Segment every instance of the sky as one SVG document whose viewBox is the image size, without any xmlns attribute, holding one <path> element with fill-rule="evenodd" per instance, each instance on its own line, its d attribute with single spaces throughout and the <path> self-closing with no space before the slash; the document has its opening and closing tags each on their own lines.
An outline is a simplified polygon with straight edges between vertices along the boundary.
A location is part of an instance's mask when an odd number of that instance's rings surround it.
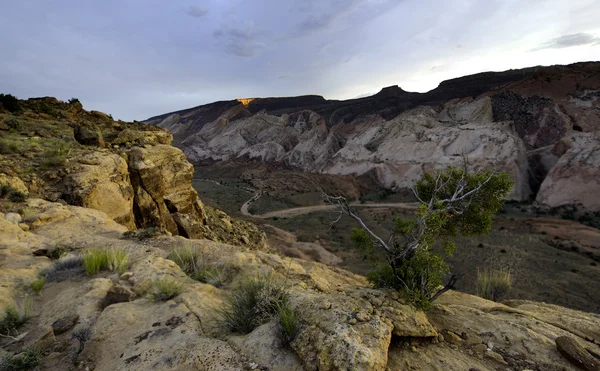
<svg viewBox="0 0 600 371">
<path fill-rule="evenodd" d="M 385 86 L 398 85 L 405 90 L 423 92 L 434 89 L 442 80 L 485 71 L 496 71 L 540 65 L 565 64 L 581 61 L 600 60 L 600 0 L 170 0 L 0 0 L 0 93 L 10 93 L 20 98 L 51 96 L 66 100 L 76 96 L 87 109 L 103 111 L 123 120 L 143 120 L 152 116 L 216 101 L 240 98 L 318 94 L 330 99 L 347 99 L 374 94 Z"/>
</svg>

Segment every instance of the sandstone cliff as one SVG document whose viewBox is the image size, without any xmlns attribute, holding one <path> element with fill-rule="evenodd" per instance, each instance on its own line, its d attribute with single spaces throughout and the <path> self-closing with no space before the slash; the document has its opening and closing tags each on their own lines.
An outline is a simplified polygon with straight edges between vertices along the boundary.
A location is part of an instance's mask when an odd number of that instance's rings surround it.
<svg viewBox="0 0 600 371">
<path fill-rule="evenodd" d="M 496 73 L 485 73 L 442 82 L 438 88 L 423 94 L 407 92 L 398 87 L 390 87 L 371 97 L 342 101 L 331 101 L 318 96 L 287 98 L 262 98 L 242 101 L 219 102 L 151 118 L 146 122 L 169 129 L 174 135 L 175 143 L 191 161 L 244 161 L 252 159 L 311 172 L 359 175 L 374 171 L 381 186 L 398 190 L 409 186 L 425 171 L 457 163 L 464 153 L 474 167 L 495 167 L 509 172 L 517 184 L 510 198 L 522 201 L 534 198 L 541 204 L 551 207 L 578 204 L 583 211 L 596 212 L 600 209 L 591 199 L 577 196 L 579 189 L 548 187 L 538 196 L 538 189 L 560 156 L 543 155 L 553 146 L 579 132 L 584 132 L 595 138 L 600 137 L 600 76 L 600 63 L 580 63 L 569 66 L 540 67 Z M 598 168 L 597 160 L 587 157 L 588 167 Z M 592 151 L 598 145 L 594 139 L 586 142 Z M 557 170 L 553 172 L 554 179 L 565 173 Z M 552 198 L 547 192 L 559 192 Z"/>
<path fill-rule="evenodd" d="M 85 111 L 78 101 L 62 102 L 52 98 L 38 98 L 20 102 L 20 108 L 11 112 L 0 107 L 0 157 L 2 161 L 0 168 L 0 184 L 9 183 L 1 179 L 13 179 L 24 193 L 54 201 L 59 201 L 104 212 L 112 219 L 130 230 L 152 228 L 172 234 L 192 238 L 210 238 L 255 246 L 264 246 L 266 241 L 263 235 L 249 224 L 229 223 L 231 230 L 223 231 L 223 221 L 213 212 L 208 214 L 192 185 L 194 170 L 181 150 L 170 145 L 173 137 L 167 130 L 134 122 L 115 121 L 103 113 Z"/>
</svg>

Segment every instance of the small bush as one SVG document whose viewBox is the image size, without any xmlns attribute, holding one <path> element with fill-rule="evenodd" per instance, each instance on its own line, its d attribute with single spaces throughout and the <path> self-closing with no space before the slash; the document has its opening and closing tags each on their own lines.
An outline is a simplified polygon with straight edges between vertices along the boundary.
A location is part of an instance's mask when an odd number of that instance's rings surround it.
<svg viewBox="0 0 600 371">
<path fill-rule="evenodd" d="M 507 269 L 494 270 L 494 269 L 485 268 L 481 271 L 477 271 L 477 295 L 488 300 L 498 301 L 502 299 L 512 286 L 512 278 L 509 270 Z"/>
<path fill-rule="evenodd" d="M 124 238 L 133 239 L 135 238 L 139 240 L 143 240 L 155 237 L 161 235 L 162 233 L 160 229 L 155 227 L 150 227 L 150 228 L 134 230 L 125 232 L 123 235 Z"/>
<path fill-rule="evenodd" d="M 38 295 L 39 295 L 46 282 L 46 278 L 43 276 L 40 277 L 36 279 L 31 282 L 31 287 L 37 296 Z"/>
<path fill-rule="evenodd" d="M 21 110 L 21 105 L 18 99 L 14 96 L 10 94 L 0 94 L 0 105 L 5 109 L 10 112 L 17 112 Z"/>
<path fill-rule="evenodd" d="M 47 282 L 59 282 L 64 281 L 71 278 L 80 276 L 84 274 L 85 270 L 83 266 L 83 259 L 80 255 L 76 257 L 71 257 L 57 260 L 54 265 L 50 267 L 45 269 L 42 273 L 46 278 Z"/>
<path fill-rule="evenodd" d="M 225 306 L 218 313 L 222 323 L 227 330 L 236 333 L 248 333 L 258 326 L 270 320 L 273 316 L 277 314 L 280 306 L 288 305 L 288 294 L 283 284 L 272 276 L 261 276 L 244 282 L 236 289 L 231 294 L 227 299 Z"/>
<path fill-rule="evenodd" d="M 41 351 L 35 347 L 30 347 L 23 351 L 20 355 L 16 356 L 9 356 L 3 359 L 0 363 L 0 371 L 18 371 L 22 370 L 24 371 L 33 369 L 40 365 L 41 361 Z"/>
<path fill-rule="evenodd" d="M 0 185 L 0 198 L 5 198 L 8 194 L 14 190 L 11 186 L 7 185 Z"/>
<path fill-rule="evenodd" d="M 23 144 L 19 141 L 15 140 L 0 138 L 0 154 L 20 154 L 24 152 L 24 148 Z"/>
<path fill-rule="evenodd" d="M 279 334 L 280 338 L 284 345 L 288 345 L 292 341 L 294 340 L 298 333 L 300 324 L 299 317 L 296 311 L 295 311 L 287 301 L 278 305 L 278 324 Z"/>
<path fill-rule="evenodd" d="M 155 294 L 155 299 L 165 301 L 173 298 L 179 295 L 183 287 L 183 282 L 180 281 L 172 277 L 164 275 L 164 276 L 158 278 L 154 281 L 157 291 Z"/>
<path fill-rule="evenodd" d="M 47 257 L 51 259 L 52 260 L 57 260 L 59 259 L 69 251 L 68 247 L 61 245 L 57 245 L 59 246 L 56 246 L 48 252 Z"/>
<path fill-rule="evenodd" d="M 6 308 L 0 321 L 0 334 L 4 335 L 8 335 L 15 334 L 17 329 L 27 321 L 19 312 L 16 307 L 11 305 Z"/>
<path fill-rule="evenodd" d="M 15 203 L 19 202 L 23 202 L 26 200 L 27 196 L 27 195 L 19 191 L 15 190 L 13 190 L 8 194 L 8 198 L 11 202 L 15 202 Z"/>
</svg>

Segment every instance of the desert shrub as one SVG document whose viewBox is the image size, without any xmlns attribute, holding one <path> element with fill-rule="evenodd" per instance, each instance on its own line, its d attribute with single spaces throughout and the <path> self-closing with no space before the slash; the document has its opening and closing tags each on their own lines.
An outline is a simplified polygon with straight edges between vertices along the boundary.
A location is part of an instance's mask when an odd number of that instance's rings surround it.
<svg viewBox="0 0 600 371">
<path fill-rule="evenodd" d="M 27 199 L 27 195 L 17 190 L 12 190 L 8 195 L 8 199 L 12 202 L 19 203 L 19 202 L 23 202 Z"/>
<path fill-rule="evenodd" d="M 482 270 L 477 270 L 477 295 L 488 300 L 498 301 L 501 300 L 510 289 L 512 285 L 512 278 L 509 269 L 497 269 L 485 268 Z"/>
<path fill-rule="evenodd" d="M 48 252 L 47 257 L 51 259 L 52 260 L 57 260 L 59 259 L 69 251 L 68 247 L 66 246 L 61 245 L 57 245 Z"/>
<path fill-rule="evenodd" d="M 59 282 L 64 281 L 71 278 L 76 277 L 82 276 L 85 272 L 83 265 L 83 259 L 80 255 L 75 257 L 70 257 L 57 260 L 53 265 L 45 269 L 42 273 L 45 277 L 47 282 Z"/>
<path fill-rule="evenodd" d="M 280 303 L 277 308 L 278 326 L 279 336 L 283 344 L 287 345 L 294 340 L 297 335 L 300 326 L 300 322 L 298 314 L 291 306 L 288 301 L 283 302 L 285 303 Z"/>
<path fill-rule="evenodd" d="M 183 282 L 167 275 L 163 275 L 155 280 L 154 283 L 157 289 L 154 295 L 155 300 L 159 300 L 164 301 L 171 299 L 179 295 L 183 287 Z"/>
<path fill-rule="evenodd" d="M 240 286 L 233 290 L 227 299 L 225 305 L 218 312 L 221 322 L 227 331 L 237 333 L 248 333 L 258 326 L 268 321 L 277 314 L 279 307 L 288 305 L 288 293 L 283 284 L 271 275 L 267 276 L 261 276 L 242 282 Z"/>
<path fill-rule="evenodd" d="M 83 265 L 87 274 L 92 275 L 96 274 L 103 270 L 108 270 L 121 273 L 126 271 L 128 264 L 128 254 L 122 249 L 105 249 L 93 248 L 85 251 L 83 255 Z"/>
<path fill-rule="evenodd" d="M 76 104 L 80 103 L 80 100 L 78 98 L 72 97 L 74 98 L 69 99 L 68 103 L 71 104 Z"/>
<path fill-rule="evenodd" d="M 21 105 L 18 99 L 14 96 L 10 94 L 0 94 L 0 105 L 5 109 L 10 112 L 17 112 L 22 110 Z"/>
<path fill-rule="evenodd" d="M 7 185 L 0 185 L 0 198 L 4 198 L 8 196 L 8 194 L 14 190 L 11 186 Z"/>
<path fill-rule="evenodd" d="M 36 293 L 34 294 L 39 295 L 46 282 L 46 278 L 43 276 L 41 276 L 36 279 L 32 280 L 31 285 L 30 283 L 32 290 Z"/>
<path fill-rule="evenodd" d="M 338 207 L 340 212 L 351 217 L 361 225 L 361 229 L 354 229 L 351 234 L 351 239 L 358 248 L 374 262 L 376 268 L 368 277 L 376 287 L 389 287 L 403 292 L 408 300 L 420 308 L 425 308 L 442 293 L 454 287 L 458 277 L 454 274 L 441 290 L 442 278 L 448 273 L 450 268 L 443 258 L 452 255 L 456 245 L 451 240 L 459 235 L 470 236 L 490 233 L 492 222 L 492 216 L 503 207 L 505 198 L 512 188 L 512 182 L 508 174 L 486 171 L 468 172 L 466 159 L 461 168 L 450 167 L 431 174 L 425 173 L 416 184 L 413 191 L 420 204 L 415 214 L 416 220 L 396 219 L 394 227 L 389 236 L 380 236 L 371 231 L 356 213 L 351 208 L 344 196 L 325 195 L 325 200 Z M 379 257 L 375 252 L 376 249 L 382 251 L 387 259 L 385 264 L 378 263 Z"/>
<path fill-rule="evenodd" d="M 31 347 L 24 350 L 20 355 L 14 356 L 8 356 L 1 361 L 0 362 L 0 371 L 21 371 L 32 370 L 39 366 L 41 362 L 41 352 L 37 347 Z"/>
<path fill-rule="evenodd" d="M 18 334 L 18 328 L 24 324 L 28 321 L 32 314 L 32 302 L 31 297 L 27 296 L 24 301 L 19 310 L 16 305 L 11 305 L 5 308 L 4 312 L 0 320 L 0 334 L 3 335 L 9 335 L 9 336 Z"/>
</svg>

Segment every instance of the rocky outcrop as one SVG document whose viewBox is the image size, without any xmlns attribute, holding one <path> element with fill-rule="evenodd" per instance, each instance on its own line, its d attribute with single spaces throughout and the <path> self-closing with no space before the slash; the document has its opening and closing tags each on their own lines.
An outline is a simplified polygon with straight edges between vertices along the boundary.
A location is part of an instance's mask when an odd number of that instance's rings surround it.
<svg viewBox="0 0 600 371">
<path fill-rule="evenodd" d="M 149 148 L 136 147 L 127 152 L 129 169 L 134 196 L 134 202 L 133 211 L 136 217 L 136 226 L 140 228 L 157 227 L 175 234 L 180 234 L 188 237 L 192 236 L 197 238 L 201 236 L 200 226 L 206 224 L 203 206 L 198 197 L 197 193 L 191 186 L 193 175 L 193 167 L 186 159 L 182 151 L 174 147 L 166 145 L 157 145 Z"/>
<path fill-rule="evenodd" d="M 593 212 L 600 211 L 600 165 L 600 139 L 589 133 L 575 133 L 570 138 L 566 138 L 555 147 L 569 148 L 561 157 L 549 173 L 541 185 L 536 201 L 543 205 L 555 208 L 567 205 L 576 205 L 581 206 L 583 210 Z M 565 151 L 557 149 L 559 153 Z"/>
<path fill-rule="evenodd" d="M 259 251 L 252 252 L 236 246 L 205 240 L 185 240 L 180 237 L 162 236 L 141 241 L 120 238 L 125 229 L 101 211 L 32 199 L 27 202 L 29 232 L 0 218 L 1 286 L 0 306 L 5 306 L 21 295 L 22 283 L 37 277 L 39 269 L 52 265 L 48 258 L 34 256 L 33 251 L 46 243 L 68 245 L 72 257 L 87 247 L 120 248 L 129 253 L 130 267 L 126 274 L 109 273 L 105 276 L 76 276 L 45 283 L 42 294 L 34 299 L 35 316 L 19 330 L 24 336 L 19 341 L 3 337 L 0 342 L 9 355 L 35 343 L 43 354 L 41 370 L 66 369 L 73 366 L 98 370 L 194 369 L 213 370 L 358 370 L 425 369 L 463 370 L 475 367 L 480 370 L 571 369 L 577 364 L 594 365 L 593 354 L 599 354 L 600 316 L 546 304 L 517 300 L 498 303 L 453 291 L 443 294 L 426 314 L 405 304 L 396 291 L 371 289 L 363 277 L 318 263 L 286 258 Z M 231 288 L 258 274 L 269 274 L 284 281 L 290 293 L 290 302 L 301 318 L 299 331 L 288 347 L 284 347 L 279 337 L 275 319 L 244 335 L 224 333 L 217 313 L 227 299 Z M 232 271 L 231 283 L 219 288 L 192 280 L 173 262 L 165 258 L 172 248 L 183 244 L 200 250 L 206 262 L 221 264 Z M 181 294 L 168 301 L 153 301 L 154 280 L 166 275 L 183 283 Z"/>
</svg>

